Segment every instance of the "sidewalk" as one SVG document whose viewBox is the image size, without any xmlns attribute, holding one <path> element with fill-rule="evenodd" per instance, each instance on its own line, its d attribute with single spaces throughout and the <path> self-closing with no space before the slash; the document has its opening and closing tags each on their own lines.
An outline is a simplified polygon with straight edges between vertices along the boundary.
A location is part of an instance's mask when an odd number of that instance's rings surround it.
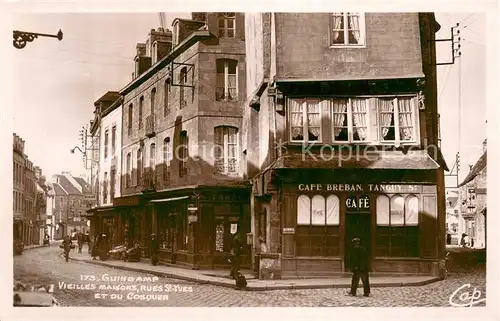
<svg viewBox="0 0 500 321">
<path fill-rule="evenodd" d="M 107 267 L 123 270 L 145 273 L 158 276 L 194 282 L 202 284 L 207 284 L 235 288 L 235 281 L 226 276 L 229 271 L 199 270 L 193 270 L 162 265 L 154 266 L 145 262 L 125 262 L 121 260 L 115 260 L 103 261 L 91 259 L 87 251 L 80 253 L 72 251 L 70 255 L 70 259 Z M 351 277 L 339 277 L 324 279 L 259 280 L 251 273 L 243 271 L 248 283 L 246 290 L 253 291 L 285 290 L 288 289 L 310 289 L 333 288 L 350 288 L 351 282 Z M 419 286 L 424 285 L 439 281 L 439 278 L 426 276 L 379 277 L 370 277 L 370 283 L 371 287 L 386 287 Z"/>
</svg>

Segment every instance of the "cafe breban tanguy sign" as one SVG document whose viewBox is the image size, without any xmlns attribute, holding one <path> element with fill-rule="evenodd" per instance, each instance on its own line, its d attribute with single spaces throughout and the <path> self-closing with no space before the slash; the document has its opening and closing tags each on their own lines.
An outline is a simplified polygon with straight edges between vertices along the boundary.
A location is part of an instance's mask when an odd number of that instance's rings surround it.
<svg viewBox="0 0 500 321">
<path fill-rule="evenodd" d="M 390 184 L 389 184 L 298 184 L 298 191 L 318 191 L 341 192 L 359 192 L 364 193 L 368 192 L 391 193 L 421 193 L 421 185 Z"/>
</svg>

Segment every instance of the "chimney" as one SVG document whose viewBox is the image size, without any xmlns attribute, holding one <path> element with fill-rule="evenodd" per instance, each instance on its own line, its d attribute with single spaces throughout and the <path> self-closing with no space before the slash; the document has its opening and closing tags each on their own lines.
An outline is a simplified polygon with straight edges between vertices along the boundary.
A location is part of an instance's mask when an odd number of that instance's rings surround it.
<svg viewBox="0 0 500 321">
<path fill-rule="evenodd" d="M 144 57 L 146 54 L 146 44 L 144 43 L 137 43 L 136 48 L 136 56 L 139 57 Z"/>
<path fill-rule="evenodd" d="M 205 12 L 192 12 L 191 19 L 195 21 L 205 22 L 206 24 L 207 13 Z"/>
<path fill-rule="evenodd" d="M 146 48 L 147 48 L 145 43 L 139 43 L 136 45 L 136 49 L 137 53 L 135 59 L 135 71 L 134 75 L 136 79 L 138 77 L 147 70 L 151 65 L 151 58 L 146 56 Z"/>
<path fill-rule="evenodd" d="M 160 27 L 156 30 L 152 29 L 149 34 L 148 44 L 150 48 L 149 51 L 151 53 L 152 65 L 159 61 L 167 55 L 171 51 L 172 47 L 172 31 Z"/>
<path fill-rule="evenodd" d="M 487 148 L 487 139 L 485 139 L 482 144 L 483 146 L 483 153 L 486 152 Z"/>
</svg>

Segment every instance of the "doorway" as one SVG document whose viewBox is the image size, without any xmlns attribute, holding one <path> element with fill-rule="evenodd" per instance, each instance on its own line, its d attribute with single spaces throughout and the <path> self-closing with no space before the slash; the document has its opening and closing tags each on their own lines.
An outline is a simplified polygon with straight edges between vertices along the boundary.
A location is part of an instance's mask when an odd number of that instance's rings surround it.
<svg viewBox="0 0 500 321">
<path fill-rule="evenodd" d="M 344 268 L 348 271 L 350 260 L 350 256 L 352 245 L 352 239 L 356 237 L 360 239 L 361 246 L 365 247 L 368 253 L 369 258 L 371 258 L 371 212 L 346 212 L 345 227 L 345 241 Z"/>
</svg>

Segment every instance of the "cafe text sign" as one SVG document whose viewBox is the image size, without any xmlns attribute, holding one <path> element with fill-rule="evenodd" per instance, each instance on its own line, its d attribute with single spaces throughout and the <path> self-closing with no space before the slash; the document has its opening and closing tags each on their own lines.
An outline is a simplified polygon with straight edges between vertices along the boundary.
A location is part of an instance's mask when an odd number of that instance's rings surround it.
<svg viewBox="0 0 500 321">
<path fill-rule="evenodd" d="M 369 210 L 370 208 L 370 199 L 367 195 L 359 197 L 353 196 L 347 197 L 345 202 L 346 208 L 350 211 L 356 211 Z"/>
<path fill-rule="evenodd" d="M 297 188 L 299 192 L 300 191 L 305 191 L 318 192 L 322 191 L 327 192 L 357 192 L 364 193 L 368 192 L 381 193 L 421 193 L 422 189 L 422 185 L 389 184 L 298 184 Z"/>
</svg>

